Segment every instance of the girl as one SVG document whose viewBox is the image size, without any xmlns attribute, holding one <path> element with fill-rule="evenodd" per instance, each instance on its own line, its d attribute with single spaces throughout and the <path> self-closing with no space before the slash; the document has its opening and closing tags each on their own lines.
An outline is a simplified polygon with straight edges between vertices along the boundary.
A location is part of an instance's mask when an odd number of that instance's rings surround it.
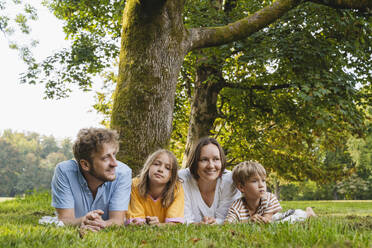
<svg viewBox="0 0 372 248">
<path fill-rule="evenodd" d="M 141 224 L 158 225 L 161 223 L 184 223 L 184 194 L 182 186 L 177 175 L 178 165 L 177 160 L 173 153 L 167 150 L 161 149 L 150 155 L 145 163 L 139 176 L 132 180 L 131 199 L 127 214 L 127 224 Z"/>
</svg>

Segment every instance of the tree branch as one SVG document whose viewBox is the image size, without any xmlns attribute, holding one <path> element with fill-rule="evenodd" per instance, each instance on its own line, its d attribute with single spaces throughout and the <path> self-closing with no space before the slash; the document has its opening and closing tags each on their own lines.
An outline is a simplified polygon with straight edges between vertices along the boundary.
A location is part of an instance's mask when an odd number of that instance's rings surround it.
<svg viewBox="0 0 372 248">
<path fill-rule="evenodd" d="M 283 15 L 292 9 L 304 2 L 308 1 L 329 6 L 335 8 L 351 9 L 368 10 L 372 10 L 372 0 L 277 0 L 272 4 L 260 10 L 255 13 L 228 25 L 216 27 L 211 27 L 193 28 L 189 29 L 189 38 L 190 42 L 189 51 L 196 49 L 221 45 L 227 43 L 245 38 L 260 30 L 279 19 Z"/>
<path fill-rule="evenodd" d="M 247 90 L 255 90 L 253 89 L 260 90 L 265 90 L 272 91 L 282 89 L 290 88 L 294 84 L 284 84 L 267 87 L 261 86 L 262 85 L 246 86 L 246 87 L 239 84 L 234 84 L 225 82 L 224 86 L 227 87 L 236 89 Z"/>
<path fill-rule="evenodd" d="M 264 8 L 251 15 L 236 22 L 223 26 L 218 27 L 196 28 L 189 29 L 189 33 L 191 42 L 190 51 L 195 49 L 220 45 L 228 43 L 233 41 L 242 39 L 260 30 L 264 27 L 272 23 L 278 19 L 284 14 L 298 5 L 303 1 L 300 0 L 278 0 L 271 5 Z"/>
<path fill-rule="evenodd" d="M 370 0 L 310 0 L 308 1 L 312 2 L 325 5 L 333 8 L 346 9 L 358 9 L 364 11 L 368 10 L 372 10 L 372 1 Z"/>
</svg>

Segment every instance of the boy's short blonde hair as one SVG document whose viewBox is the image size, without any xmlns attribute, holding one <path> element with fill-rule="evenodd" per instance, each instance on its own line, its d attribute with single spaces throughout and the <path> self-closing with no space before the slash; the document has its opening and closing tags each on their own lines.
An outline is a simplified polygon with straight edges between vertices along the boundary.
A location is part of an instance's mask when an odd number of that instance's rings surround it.
<svg viewBox="0 0 372 248">
<path fill-rule="evenodd" d="M 232 173 L 232 178 L 235 186 L 241 185 L 244 186 L 246 181 L 248 181 L 251 176 L 258 175 L 262 177 L 266 177 L 266 171 L 263 166 L 259 163 L 255 161 L 244 161 L 235 166 Z"/>
</svg>

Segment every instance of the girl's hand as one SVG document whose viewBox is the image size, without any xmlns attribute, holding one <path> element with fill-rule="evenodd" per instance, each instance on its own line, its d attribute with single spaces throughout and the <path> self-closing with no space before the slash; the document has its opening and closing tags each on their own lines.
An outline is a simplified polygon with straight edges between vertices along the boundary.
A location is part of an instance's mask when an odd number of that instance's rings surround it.
<svg viewBox="0 0 372 248">
<path fill-rule="evenodd" d="M 157 216 L 147 216 L 146 219 L 146 223 L 150 225 L 156 225 L 160 224 L 159 220 Z"/>
<path fill-rule="evenodd" d="M 206 216 L 204 216 L 202 222 L 204 224 L 216 224 L 216 222 L 215 218 Z"/>
<path fill-rule="evenodd" d="M 145 223 L 145 222 L 142 221 L 138 219 L 133 219 L 131 223 L 129 224 L 136 225 L 141 225 Z"/>
</svg>

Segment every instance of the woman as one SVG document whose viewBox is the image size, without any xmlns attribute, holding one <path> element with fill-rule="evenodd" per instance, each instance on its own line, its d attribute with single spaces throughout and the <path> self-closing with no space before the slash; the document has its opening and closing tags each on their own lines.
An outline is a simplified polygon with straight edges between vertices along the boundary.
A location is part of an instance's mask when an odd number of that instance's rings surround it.
<svg viewBox="0 0 372 248">
<path fill-rule="evenodd" d="M 187 162 L 187 168 L 179 171 L 179 177 L 183 180 L 183 184 L 185 199 L 185 223 L 222 224 L 229 208 L 234 200 L 240 197 L 240 193 L 233 185 L 231 172 L 226 170 L 226 159 L 223 150 L 218 142 L 214 138 L 206 137 L 201 139 L 193 150 Z"/>
</svg>

